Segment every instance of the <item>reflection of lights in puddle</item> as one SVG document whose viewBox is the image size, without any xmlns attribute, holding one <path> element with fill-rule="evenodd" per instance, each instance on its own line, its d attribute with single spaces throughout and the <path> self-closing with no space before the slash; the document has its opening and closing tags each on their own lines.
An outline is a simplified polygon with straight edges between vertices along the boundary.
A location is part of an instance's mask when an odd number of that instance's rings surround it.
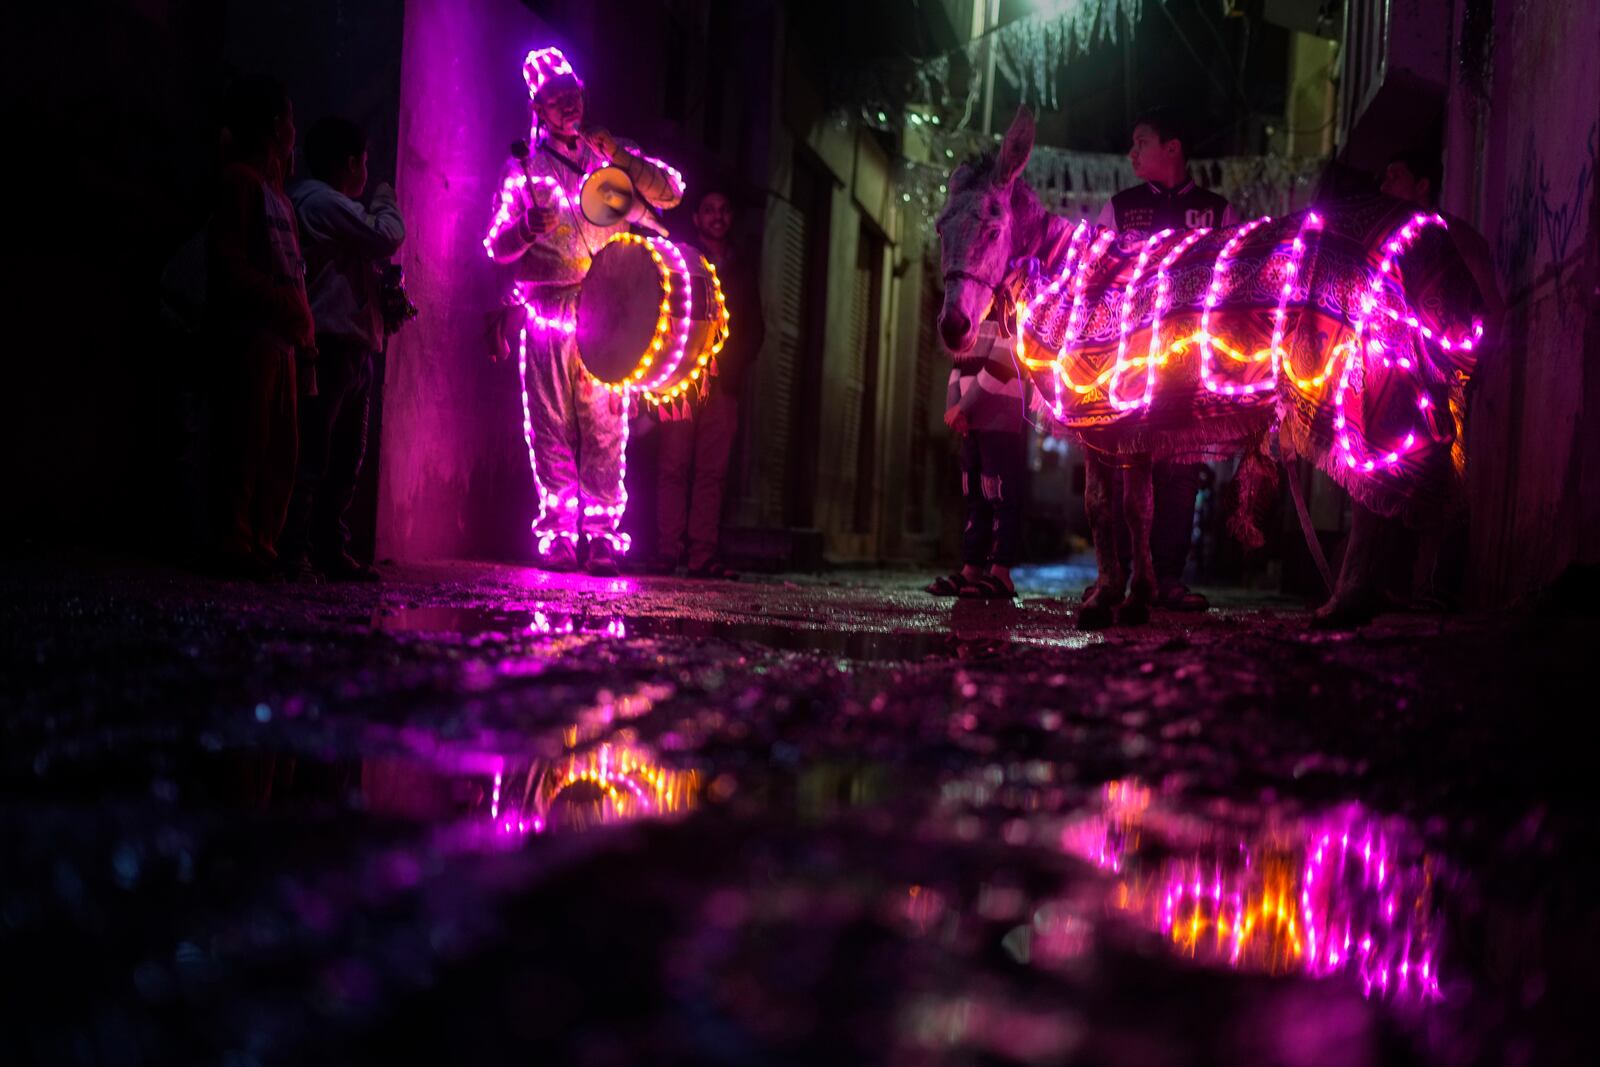
<svg viewBox="0 0 1600 1067">
<path fill-rule="evenodd" d="M 552 761 L 532 761 L 520 766 L 504 762 L 495 770 L 488 822 L 498 833 L 524 835 L 556 828 L 583 829 L 593 825 L 672 813 L 692 808 L 698 799 L 700 779 L 698 772 L 672 770 L 662 767 L 651 749 L 635 740 L 632 729 L 618 729 L 615 736 L 591 748 L 579 748 L 607 734 L 617 723 L 639 718 L 673 693 L 671 686 L 646 684 L 619 696 L 606 692 L 561 733 L 567 754 Z"/>
<path fill-rule="evenodd" d="M 543 605 L 536 605 L 527 629 L 530 634 L 536 636 L 589 635 L 621 640 L 629 637 L 626 621 L 620 616 L 580 617 L 566 612 L 547 611 Z"/>
<path fill-rule="evenodd" d="M 631 594 L 639 588 L 637 581 L 627 577 L 600 578 L 581 573 L 557 573 L 529 567 L 519 570 L 514 579 L 514 584 L 525 588 L 534 587 L 540 590 L 577 592 L 582 593 L 599 591 L 622 594 Z"/>
<path fill-rule="evenodd" d="M 408 608 L 376 612 L 372 621 L 374 628 L 385 631 L 478 638 L 485 637 L 505 639 L 521 634 L 537 637 L 590 636 L 624 639 L 628 636 L 628 624 L 621 615 L 576 613 L 540 601 L 509 604 L 499 608 L 445 606 Z"/>
<path fill-rule="evenodd" d="M 1320 818 L 1294 821 L 1223 840 L 1197 821 L 1162 811 L 1136 779 L 1107 784 L 1102 813 L 1068 825 L 1061 838 L 1065 849 L 1118 876 L 1111 905 L 1139 917 L 1162 933 L 1177 950 L 1197 960 L 1274 974 L 1302 973 L 1317 977 L 1348 973 L 1359 979 L 1366 995 L 1439 1000 L 1438 861 L 1422 851 L 1401 824 L 1378 820 L 1354 806 Z M 1140 847 L 1146 837 L 1174 850 L 1177 856 L 1147 857 Z"/>
<path fill-rule="evenodd" d="M 636 744 L 606 742 L 579 754 L 570 755 L 549 764 L 536 763 L 495 772 L 489 823 L 498 834 L 527 835 L 555 828 L 582 830 L 602 823 L 624 821 L 688 810 L 698 799 L 699 774 L 695 771 L 675 771 L 660 766 L 649 750 Z"/>
<path fill-rule="evenodd" d="M 368 791 L 367 807 L 370 812 L 441 818 L 472 842 L 487 832 L 504 841 L 556 830 L 582 830 L 601 824 L 661 816 L 692 809 L 699 801 L 701 777 L 698 771 L 668 769 L 626 723 L 646 714 L 675 691 L 667 684 L 645 684 L 619 696 L 602 690 L 598 700 L 561 731 L 559 756 L 510 756 L 474 749 L 436 748 L 434 739 L 415 739 L 427 750 L 423 759 L 372 758 L 362 778 L 378 787 Z"/>
</svg>

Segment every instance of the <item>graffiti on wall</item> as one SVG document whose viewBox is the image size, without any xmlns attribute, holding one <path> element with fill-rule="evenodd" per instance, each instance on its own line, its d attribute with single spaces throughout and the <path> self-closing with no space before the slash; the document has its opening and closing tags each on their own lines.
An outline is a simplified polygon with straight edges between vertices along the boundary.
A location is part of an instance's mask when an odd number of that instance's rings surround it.
<svg viewBox="0 0 1600 1067">
<path fill-rule="evenodd" d="M 1587 156 L 1571 181 L 1557 188 L 1548 175 L 1545 162 L 1536 149 L 1532 130 L 1525 136 L 1520 174 L 1509 185 L 1506 211 L 1502 216 L 1495 251 L 1496 266 L 1512 294 L 1533 281 L 1535 268 L 1542 261 L 1560 265 L 1576 250 L 1575 239 L 1580 238 L 1588 191 L 1600 162 L 1600 121 L 1594 122 L 1587 131 Z"/>
</svg>

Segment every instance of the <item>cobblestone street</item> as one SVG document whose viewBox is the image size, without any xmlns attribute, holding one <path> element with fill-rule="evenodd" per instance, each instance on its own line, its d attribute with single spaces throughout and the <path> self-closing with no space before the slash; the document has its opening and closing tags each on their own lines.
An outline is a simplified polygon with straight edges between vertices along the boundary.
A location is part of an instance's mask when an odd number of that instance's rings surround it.
<svg viewBox="0 0 1600 1067">
<path fill-rule="evenodd" d="M 1355 634 L 1312 635 L 1298 603 L 1214 590 L 1215 611 L 1087 636 L 1070 625 L 1083 568 L 1024 569 L 1019 606 L 932 600 L 909 571 L 724 583 L 572 577 L 487 565 L 405 566 L 380 586 L 287 587 L 218 583 L 150 565 L 9 563 L 2 585 L 6 705 L 0 769 L 0 953 L 7 966 L 0 1062 L 30 1063 L 478 1062 L 1308 1064 L 1581 1062 L 1600 914 L 1592 895 L 1588 748 L 1571 740 L 1600 626 L 1554 615 L 1390 616 Z"/>
</svg>

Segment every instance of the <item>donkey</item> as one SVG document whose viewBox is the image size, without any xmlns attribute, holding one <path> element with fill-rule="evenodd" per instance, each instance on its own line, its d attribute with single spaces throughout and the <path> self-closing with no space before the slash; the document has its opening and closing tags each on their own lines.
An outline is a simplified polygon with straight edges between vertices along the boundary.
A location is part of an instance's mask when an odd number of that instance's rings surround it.
<svg viewBox="0 0 1600 1067">
<path fill-rule="evenodd" d="M 1087 454 L 1086 504 L 1094 539 L 1098 575 L 1077 616 L 1081 628 L 1146 622 L 1158 592 L 1150 546 L 1153 457 L 1188 450 L 1174 441 L 1204 441 L 1206 451 L 1242 451 L 1240 513 L 1228 525 L 1245 544 L 1261 543 L 1250 516 L 1276 481 L 1276 470 L 1266 459 L 1266 433 L 1277 422 L 1284 454 L 1308 457 L 1352 492 L 1357 503 L 1355 524 L 1331 598 L 1316 614 L 1317 623 L 1338 625 L 1364 621 L 1376 602 L 1376 515 L 1434 506 L 1434 498 L 1413 492 L 1400 476 L 1431 484 L 1443 480 L 1437 460 L 1459 438 L 1459 426 L 1440 424 L 1434 413 L 1453 409 L 1445 386 L 1459 387 L 1472 367 L 1470 353 L 1479 332 L 1448 340 L 1441 326 L 1423 324 L 1397 288 L 1400 225 L 1389 235 L 1382 279 L 1369 268 L 1365 247 L 1400 207 L 1387 200 L 1343 227 L 1333 250 L 1309 256 L 1301 239 L 1324 224 L 1315 212 L 1213 232 L 1154 235 L 1126 285 L 1132 258 L 1125 252 L 1102 256 L 1116 270 L 1100 271 L 1092 320 L 1116 352 L 1116 367 L 1096 418 L 1073 421 L 1057 402 L 1054 413 Z M 947 202 L 937 221 L 945 295 L 937 323 L 943 342 L 956 355 L 973 349 L 981 322 L 994 311 L 1009 322 L 1025 293 L 1038 293 L 1038 265 L 1055 270 L 1074 261 L 1087 282 L 1114 235 L 1050 214 L 1020 175 L 1032 151 L 1035 129 L 1031 111 L 1020 108 L 996 155 L 961 164 L 950 177 Z M 1262 367 L 1270 355 L 1272 378 L 1217 390 L 1205 417 L 1186 425 L 1180 405 L 1168 406 L 1165 430 L 1150 430 L 1150 384 L 1142 408 L 1116 397 L 1121 368 L 1158 359 L 1125 361 L 1114 325 L 1120 308 L 1122 338 L 1132 329 L 1160 332 L 1163 302 L 1201 328 L 1172 346 L 1191 384 L 1212 373 L 1191 346 L 1221 345 L 1201 315 L 1200 296 L 1209 316 L 1230 259 L 1256 229 L 1254 255 L 1228 284 L 1244 294 L 1233 319 L 1245 329 L 1273 322 L 1271 343 L 1252 359 Z M 1362 453 L 1353 443 L 1365 396 L 1385 402 L 1386 376 L 1410 375 L 1431 430 L 1419 444 L 1414 432 L 1404 442 L 1420 459 L 1394 451 Z M 1079 316 L 1082 282 L 1051 371 L 1031 366 L 1036 386 L 1062 379 L 1062 359 L 1089 329 Z M 1279 379 L 1296 380 L 1289 349 L 1300 352 L 1300 365 L 1323 367 L 1314 384 L 1327 395 L 1309 400 L 1287 394 Z M 1153 283 L 1155 259 L 1165 268 L 1184 257 L 1189 276 L 1170 299 L 1166 276 Z M 1262 287 L 1284 294 L 1271 318 L 1242 305 Z M 1118 520 L 1128 523 L 1132 546 L 1131 574 L 1125 574 L 1115 546 Z M 1422 359 L 1422 334 L 1445 347 L 1443 361 Z M 1302 290 L 1293 330 L 1286 329 L 1289 293 Z M 1122 478 L 1122 516 L 1111 507 L 1116 477 Z M 1195 271 L 1210 271 L 1210 294 L 1194 282 Z M 1423 219 L 1419 215 L 1403 230 L 1408 247 Z M 1320 281 L 1314 302 L 1304 280 L 1314 272 Z M 1152 253 L 1142 290 L 1135 286 Z"/>
<path fill-rule="evenodd" d="M 941 338 L 951 353 L 964 354 L 975 346 L 979 325 L 993 311 L 1009 314 L 1023 264 L 1046 259 L 1050 250 L 1064 246 L 1073 227 L 1067 219 L 1047 212 L 1028 183 L 1017 180 L 1031 155 L 1035 134 L 1034 115 L 1025 107 L 1018 110 L 996 155 L 959 165 L 948 180 L 948 200 L 937 221 L 945 293 L 938 321 Z M 1130 624 L 1145 622 L 1158 591 L 1149 541 L 1153 510 L 1152 456 L 1140 455 L 1119 471 L 1090 451 L 1086 471 L 1086 503 L 1095 545 L 1097 580 L 1079 612 L 1078 624 L 1086 629 L 1109 625 L 1113 609 L 1121 605 L 1121 620 Z M 1132 535 L 1132 596 L 1125 596 L 1126 577 L 1118 559 L 1112 506 L 1112 477 L 1122 476 L 1125 519 Z"/>
</svg>

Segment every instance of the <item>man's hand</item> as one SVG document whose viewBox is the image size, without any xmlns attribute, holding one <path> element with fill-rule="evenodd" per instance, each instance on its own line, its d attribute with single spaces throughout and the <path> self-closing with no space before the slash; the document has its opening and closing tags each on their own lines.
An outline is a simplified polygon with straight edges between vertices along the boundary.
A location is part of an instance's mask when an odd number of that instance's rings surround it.
<svg viewBox="0 0 1600 1067">
<path fill-rule="evenodd" d="M 530 243 L 539 237 L 552 232 L 556 227 L 558 220 L 557 209 L 550 207 L 530 206 L 519 219 L 518 226 L 519 237 Z"/>
<path fill-rule="evenodd" d="M 487 352 L 490 362 L 495 363 L 508 359 L 511 354 L 520 344 L 520 319 L 525 313 L 521 307 L 505 307 L 489 313 L 486 334 Z"/>
<path fill-rule="evenodd" d="M 599 127 L 587 128 L 583 131 L 583 136 L 594 149 L 598 153 L 610 160 L 614 160 L 619 150 L 615 139 L 608 130 Z"/>
<path fill-rule="evenodd" d="M 968 432 L 969 427 L 966 413 L 958 405 L 948 408 L 944 414 L 944 422 L 951 431 L 960 434 Z"/>
</svg>

